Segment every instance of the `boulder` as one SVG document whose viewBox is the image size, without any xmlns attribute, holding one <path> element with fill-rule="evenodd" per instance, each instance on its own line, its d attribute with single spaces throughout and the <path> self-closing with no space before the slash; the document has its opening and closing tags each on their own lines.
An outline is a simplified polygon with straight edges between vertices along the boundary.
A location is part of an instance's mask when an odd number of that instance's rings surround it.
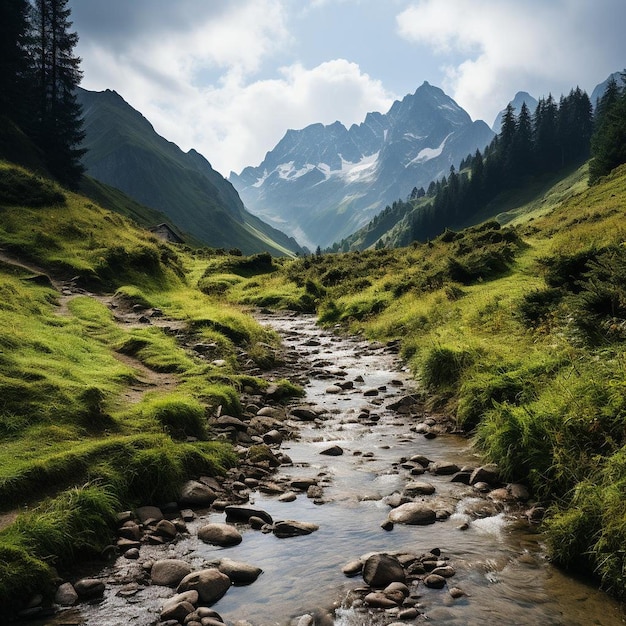
<svg viewBox="0 0 626 626">
<path fill-rule="evenodd" d="M 176 536 L 178 531 L 174 523 L 168 520 L 163 520 L 159 521 L 155 529 L 155 533 L 160 536 L 164 537 L 167 539 L 174 539 Z"/>
<path fill-rule="evenodd" d="M 235 527 L 229 524 L 221 523 L 210 523 L 198 529 L 198 538 L 203 542 L 218 546 L 227 547 L 241 543 L 242 537 Z"/>
<path fill-rule="evenodd" d="M 284 538 L 303 535 L 308 535 L 320 528 L 316 524 L 305 522 L 300 522 L 292 520 L 284 520 L 278 522 L 274 525 L 273 532 L 276 537 L 280 538 Z"/>
<path fill-rule="evenodd" d="M 183 623 L 186 617 L 196 609 L 191 603 L 184 601 L 180 602 L 163 608 L 160 616 L 161 622 L 166 622 L 169 620 L 174 620 L 179 623 Z"/>
<path fill-rule="evenodd" d="M 424 578 L 424 584 L 430 588 L 439 589 L 443 588 L 446 584 L 446 578 L 442 576 L 435 574 L 430 574 Z"/>
<path fill-rule="evenodd" d="M 342 568 L 342 572 L 345 576 L 350 577 L 356 576 L 362 572 L 363 567 L 363 563 L 359 560 L 354 560 L 356 561 L 351 561 L 345 564 Z"/>
<path fill-rule="evenodd" d="M 482 482 L 487 483 L 492 486 L 500 482 L 500 477 L 498 467 L 494 464 L 491 464 L 479 467 L 474 470 L 471 475 L 469 484 L 473 486 Z"/>
<path fill-rule="evenodd" d="M 290 412 L 290 416 L 301 421 L 313 421 L 319 416 L 316 412 L 306 407 L 294 407 Z"/>
<path fill-rule="evenodd" d="M 436 511 L 417 502 L 410 502 L 402 505 L 390 511 L 388 518 L 393 522 L 410 525 L 426 525 L 436 522 Z"/>
<path fill-rule="evenodd" d="M 217 497 L 215 491 L 208 486 L 198 481 L 194 481 L 193 480 L 185 483 L 181 489 L 179 504 L 185 506 L 208 507 Z"/>
<path fill-rule="evenodd" d="M 411 496 L 426 495 L 430 495 L 434 493 L 435 489 L 434 485 L 424 481 L 413 481 L 408 483 L 407 483 L 404 489 L 404 494 Z"/>
<path fill-rule="evenodd" d="M 197 591 L 199 597 L 199 601 L 205 604 L 211 604 L 222 598 L 231 586 L 231 582 L 230 578 L 215 568 L 210 568 L 190 573 L 180 582 L 177 590 L 179 593 L 192 590 Z"/>
<path fill-rule="evenodd" d="M 105 583 L 101 580 L 93 578 L 82 578 L 73 585 L 76 592 L 81 600 L 86 600 L 100 597 L 104 594 L 105 588 Z"/>
<path fill-rule="evenodd" d="M 434 474 L 439 475 L 452 475 L 457 473 L 461 470 L 455 463 L 449 462 L 436 462 L 429 467 L 429 471 Z"/>
<path fill-rule="evenodd" d="M 344 451 L 341 447 L 337 445 L 333 445 L 321 451 L 320 454 L 330 456 L 339 456 L 343 455 Z"/>
<path fill-rule="evenodd" d="M 262 569 L 244 562 L 235 561 L 227 558 L 220 559 L 218 566 L 218 570 L 227 576 L 234 584 L 241 585 L 245 585 L 253 583 L 258 577 L 262 573 Z"/>
<path fill-rule="evenodd" d="M 68 583 L 61 584 L 56 591 L 54 600 L 56 604 L 65 607 L 72 606 L 77 603 L 78 598 L 78 594 L 71 583 L 67 582 Z"/>
<path fill-rule="evenodd" d="M 150 572 L 152 584 L 163 586 L 176 587 L 184 577 L 191 573 L 192 569 L 188 563 L 179 559 L 164 559 L 155 562 Z"/>
<path fill-rule="evenodd" d="M 406 579 L 405 572 L 400 562 L 396 557 L 382 553 L 378 553 L 368 557 L 364 564 L 362 572 L 364 581 L 373 588 L 383 589 L 393 582 L 399 582 L 404 583 Z"/>
<path fill-rule="evenodd" d="M 365 604 L 373 608 L 390 609 L 398 606 L 398 603 L 394 599 L 390 598 L 382 592 L 371 592 L 365 596 L 364 600 Z"/>
<path fill-rule="evenodd" d="M 226 521 L 231 521 L 248 523 L 248 522 L 251 517 L 256 517 L 261 519 L 268 524 L 273 524 L 273 519 L 270 514 L 263 510 L 251 507 L 230 505 L 225 507 Z"/>
<path fill-rule="evenodd" d="M 153 506 L 143 506 L 136 509 L 135 513 L 140 522 L 144 524 L 150 521 L 158 522 L 164 518 L 163 514 L 160 508 Z"/>
</svg>

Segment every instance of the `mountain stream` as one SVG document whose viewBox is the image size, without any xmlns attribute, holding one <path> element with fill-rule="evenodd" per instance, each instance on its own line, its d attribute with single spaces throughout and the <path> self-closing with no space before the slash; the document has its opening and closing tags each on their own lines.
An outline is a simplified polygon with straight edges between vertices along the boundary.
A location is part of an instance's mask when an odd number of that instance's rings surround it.
<svg viewBox="0 0 626 626">
<path fill-rule="evenodd" d="M 410 458 L 421 454 L 433 463 L 477 467 L 481 464 L 466 438 L 443 432 L 429 438 L 420 426 L 426 416 L 389 410 L 388 405 L 411 393 L 411 378 L 391 349 L 318 329 L 313 317 L 267 313 L 258 318 L 281 334 L 294 375 L 306 376 L 306 397 L 298 401 L 316 408 L 325 418 L 292 424 L 299 436 L 284 440 L 280 449 L 294 462 L 276 469 L 276 479 L 314 477 L 323 491 L 314 499 L 301 492 L 293 502 L 282 502 L 276 496 L 252 489 L 249 505 L 267 511 L 275 520 L 286 519 L 315 523 L 320 529 L 305 536 L 281 538 L 241 526 L 242 543 L 225 549 L 200 542 L 195 533 L 206 522 L 224 522 L 224 513 L 212 510 L 199 513 L 180 540 L 165 546 L 142 546 L 140 562 L 171 557 L 188 560 L 195 569 L 223 557 L 256 565 L 264 571 L 252 585 L 232 587 L 213 607 L 229 625 L 244 620 L 255 626 L 311 625 L 318 608 L 334 617 L 318 623 L 346 626 L 388 625 L 399 621 L 398 612 L 365 607 L 357 590 L 364 585 L 362 577 L 347 578 L 341 567 L 369 552 L 425 554 L 436 547 L 456 572 L 443 589 L 431 589 L 421 583 L 411 591 L 420 616 L 401 622 L 406 624 L 477 625 L 486 623 L 516 625 L 615 626 L 626 623 L 621 607 L 592 586 L 564 574 L 547 561 L 540 533 L 523 515 L 530 503 L 499 503 L 466 484 L 451 481 L 451 476 L 427 470 L 422 476 L 412 476 Z M 80 605 L 46 624 L 82 624 L 90 626 L 148 626 L 158 623 L 161 604 L 175 593 L 170 588 L 147 585 L 125 592 L 123 586 L 108 583 L 104 598 L 97 603 Z M 396 524 L 388 532 L 381 527 L 391 509 L 383 498 L 402 491 L 408 481 L 425 480 L 435 486 L 435 494 L 422 497 L 426 503 L 435 498 L 450 514 L 448 518 L 425 526 Z M 120 578 L 130 562 L 122 557 L 96 575 L 110 582 Z M 320 452 L 337 445 L 344 453 L 333 457 Z M 328 387 L 340 381 L 353 381 L 340 390 Z M 452 587 L 462 591 L 455 597 L 450 593 Z"/>
</svg>

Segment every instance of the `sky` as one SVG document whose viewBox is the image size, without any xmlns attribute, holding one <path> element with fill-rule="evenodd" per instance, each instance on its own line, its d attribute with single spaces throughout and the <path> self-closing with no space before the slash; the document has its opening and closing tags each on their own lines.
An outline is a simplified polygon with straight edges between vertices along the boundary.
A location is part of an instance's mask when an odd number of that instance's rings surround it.
<svg viewBox="0 0 626 626">
<path fill-rule="evenodd" d="M 261 163 L 267 151 L 271 150 L 289 129 L 300 129 L 312 123 L 361 123 L 369 111 L 387 112 L 393 102 L 416 90 L 424 81 L 441 88 L 475 119 L 482 119 L 489 125 L 518 91 L 527 91 L 536 98 L 550 94 L 558 98 L 578 85 L 589 93 L 612 73 L 626 68 L 626 0 L 69 0 L 74 29 L 80 38 L 75 53 L 82 58 L 83 88 L 95 91 L 113 89 L 150 121 L 158 133 L 187 151 L 194 147 L 224 176 Z"/>
</svg>

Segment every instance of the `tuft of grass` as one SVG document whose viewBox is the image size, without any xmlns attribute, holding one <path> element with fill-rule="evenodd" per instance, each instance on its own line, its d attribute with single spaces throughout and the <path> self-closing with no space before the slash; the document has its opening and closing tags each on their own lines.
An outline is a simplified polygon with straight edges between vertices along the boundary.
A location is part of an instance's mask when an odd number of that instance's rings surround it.
<svg viewBox="0 0 626 626">
<path fill-rule="evenodd" d="M 191 396 L 178 393 L 155 398 L 143 403 L 141 409 L 163 426 L 166 432 L 176 439 L 183 439 L 190 437 L 205 439 L 207 434 L 205 409 L 202 404 Z"/>
</svg>

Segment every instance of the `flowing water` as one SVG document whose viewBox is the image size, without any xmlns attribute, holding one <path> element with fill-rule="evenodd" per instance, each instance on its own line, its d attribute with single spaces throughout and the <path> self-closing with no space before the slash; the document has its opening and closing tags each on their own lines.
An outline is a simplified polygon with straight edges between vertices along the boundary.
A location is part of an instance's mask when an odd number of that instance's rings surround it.
<svg viewBox="0 0 626 626">
<path fill-rule="evenodd" d="M 446 589 L 434 590 L 419 586 L 421 617 L 409 623 L 430 622 L 443 625 L 511 624 L 518 625 L 614 626 L 626 623 L 620 606 L 588 584 L 566 576 L 547 562 L 540 535 L 524 521 L 520 509 L 498 510 L 470 487 L 450 481 L 450 476 L 424 475 L 437 488 L 434 496 L 454 511 L 450 519 L 427 526 L 396 526 L 388 533 L 380 527 L 390 510 L 381 498 L 401 489 L 411 478 L 399 460 L 421 453 L 433 461 L 452 461 L 459 465 L 480 465 L 467 440 L 450 434 L 429 439 L 411 430 L 416 418 L 391 412 L 384 407 L 410 390 L 410 379 L 399 360 L 383 348 L 372 348 L 360 340 L 336 337 L 317 328 L 312 317 L 268 315 L 261 320 L 280 332 L 287 347 L 298 353 L 299 368 L 337 374 L 337 380 L 358 380 L 354 388 L 335 395 L 326 392 L 333 379 L 311 377 L 304 401 L 326 409 L 329 419 L 315 423 L 298 423 L 299 439 L 285 441 L 281 448 L 293 461 L 293 466 L 280 466 L 278 475 L 317 477 L 324 488 L 324 504 L 316 504 L 303 493 L 293 502 L 280 502 L 277 497 L 255 492 L 250 496 L 254 506 L 266 510 L 276 519 L 291 519 L 319 524 L 319 530 L 306 536 L 283 539 L 242 527 L 243 543 L 231 548 L 219 548 L 197 541 L 195 530 L 209 521 L 224 521 L 224 514 L 209 512 L 188 525 L 191 533 L 179 542 L 166 547 L 142 546 L 142 560 L 177 556 L 197 567 L 225 556 L 262 567 L 263 573 L 253 585 L 232 588 L 213 608 L 229 623 L 244 619 L 257 626 L 297 624 L 297 617 L 320 608 L 335 608 L 335 625 L 364 626 L 393 623 L 394 617 L 379 610 L 368 613 L 349 607 L 350 590 L 363 585 L 362 578 L 345 578 L 340 569 L 347 562 L 372 551 L 422 553 L 438 547 L 458 572 L 449 582 L 468 595 L 454 600 Z M 144 626 L 156 624 L 162 601 L 174 592 L 162 587 L 129 588 L 109 584 L 103 601 L 71 613 L 77 621 L 56 622 L 106 626 L 125 624 Z M 128 570 L 141 565 L 121 558 L 100 576 L 122 582 Z M 344 448 L 343 456 L 329 457 L 319 453 L 333 443 Z M 356 418 L 365 406 L 370 412 L 370 421 Z M 364 396 L 364 389 L 379 389 L 378 396 Z"/>
</svg>

